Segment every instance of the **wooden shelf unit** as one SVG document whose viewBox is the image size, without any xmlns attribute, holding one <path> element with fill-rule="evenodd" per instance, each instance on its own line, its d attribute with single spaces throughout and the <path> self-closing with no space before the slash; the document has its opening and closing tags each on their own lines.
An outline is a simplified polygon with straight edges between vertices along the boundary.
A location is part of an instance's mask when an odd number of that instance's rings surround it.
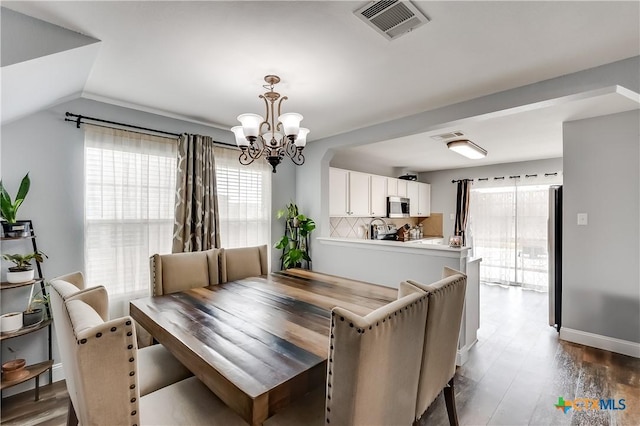
<svg viewBox="0 0 640 426">
<path fill-rule="evenodd" d="M 0 343 L 10 339 L 31 334 L 42 329 L 47 328 L 48 332 L 48 359 L 44 361 L 24 367 L 30 373 L 24 377 L 14 380 L 9 381 L 1 380 L 0 391 L 35 378 L 35 400 L 39 401 L 39 381 L 40 375 L 48 371 L 49 373 L 49 383 L 53 383 L 53 373 L 52 368 L 53 364 L 52 349 L 52 317 L 49 303 L 45 303 L 44 320 L 38 324 L 22 328 L 13 332 L 0 334 Z M 41 293 L 46 294 L 46 289 L 40 262 L 36 260 L 35 263 L 37 273 L 34 279 L 28 282 L 20 283 L 16 283 L 0 282 L 0 288 L 1 291 L 31 286 L 39 285 Z M 33 226 L 32 221 L 28 219 L 30 231 L 30 235 L 19 237 L 0 237 L 0 241 L 5 242 L 31 241 L 32 252 L 38 252 L 35 232 Z M 7 252 L 6 248 L 3 248 L 3 252 Z M 20 249 L 24 250 L 24 246 Z"/>
</svg>

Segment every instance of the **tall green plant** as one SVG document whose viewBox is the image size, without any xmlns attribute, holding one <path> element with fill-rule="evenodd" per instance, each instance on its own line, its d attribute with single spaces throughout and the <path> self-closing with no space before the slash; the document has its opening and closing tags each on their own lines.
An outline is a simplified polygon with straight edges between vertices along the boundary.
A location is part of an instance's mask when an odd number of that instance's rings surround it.
<svg viewBox="0 0 640 426">
<path fill-rule="evenodd" d="M 0 216 L 9 223 L 16 223 L 16 215 L 19 208 L 23 202 L 30 188 L 29 172 L 23 178 L 20 185 L 14 203 L 5 188 L 2 181 L 0 179 Z"/>
<path fill-rule="evenodd" d="M 295 203 L 290 202 L 285 208 L 277 212 L 277 219 L 285 218 L 285 233 L 275 245 L 275 248 L 283 251 L 281 258 L 283 268 L 286 269 L 296 267 L 302 267 L 303 261 L 306 261 L 307 269 L 311 260 L 309 250 L 309 238 L 311 233 L 315 228 L 315 222 L 311 219 L 300 213 L 298 207 Z"/>
</svg>

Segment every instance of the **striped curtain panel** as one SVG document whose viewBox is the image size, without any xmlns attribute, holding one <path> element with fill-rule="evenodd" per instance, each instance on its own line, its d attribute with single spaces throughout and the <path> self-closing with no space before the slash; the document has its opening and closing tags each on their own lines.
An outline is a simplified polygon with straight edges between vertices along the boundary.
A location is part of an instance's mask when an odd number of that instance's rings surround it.
<svg viewBox="0 0 640 426">
<path fill-rule="evenodd" d="M 172 251 L 175 253 L 201 251 L 220 247 L 218 204 L 216 189 L 216 174 L 213 143 L 212 137 L 184 133 L 178 140 L 178 162 L 176 182 L 175 216 Z"/>
<path fill-rule="evenodd" d="M 456 205 L 455 228 L 455 235 L 462 236 L 462 245 L 466 246 L 466 232 L 469 213 L 470 191 L 470 183 L 469 179 L 463 179 L 457 182 L 457 200 Z"/>
</svg>

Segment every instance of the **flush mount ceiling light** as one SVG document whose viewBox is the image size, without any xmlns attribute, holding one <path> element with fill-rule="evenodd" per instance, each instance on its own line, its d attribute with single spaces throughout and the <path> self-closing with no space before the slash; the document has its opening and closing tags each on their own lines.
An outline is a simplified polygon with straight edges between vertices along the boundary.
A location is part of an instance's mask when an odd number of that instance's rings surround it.
<svg viewBox="0 0 640 426">
<path fill-rule="evenodd" d="M 447 143 L 447 147 L 451 150 L 456 152 L 468 158 L 473 159 L 481 159 L 487 155 L 487 151 L 474 143 L 468 140 L 455 140 Z"/>
<path fill-rule="evenodd" d="M 305 160 L 302 151 L 306 144 L 306 139 L 309 129 L 299 127 L 303 116 L 297 113 L 289 113 L 281 114 L 281 102 L 289 98 L 274 91 L 274 85 L 280 82 L 280 78 L 275 75 L 268 75 L 263 78 L 268 83 L 262 87 L 270 91 L 258 96 L 264 100 L 266 109 L 265 119 L 259 115 L 250 113 L 242 114 L 237 117 L 242 126 L 236 126 L 231 129 L 235 136 L 237 145 L 242 151 L 238 161 L 243 165 L 247 165 L 264 155 L 265 159 L 273 167 L 273 173 L 276 173 L 276 168 L 286 154 L 297 165 L 302 165 Z M 274 109 L 277 101 L 277 122 Z"/>
</svg>

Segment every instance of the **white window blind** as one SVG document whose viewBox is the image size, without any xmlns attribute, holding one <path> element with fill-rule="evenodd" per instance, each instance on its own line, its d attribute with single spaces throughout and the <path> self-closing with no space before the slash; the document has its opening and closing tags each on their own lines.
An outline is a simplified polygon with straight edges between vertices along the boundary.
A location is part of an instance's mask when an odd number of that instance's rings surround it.
<svg viewBox="0 0 640 426">
<path fill-rule="evenodd" d="M 219 217 L 221 246 L 227 248 L 270 244 L 271 180 L 271 169 L 264 159 L 259 159 L 245 167 L 238 162 L 239 150 L 216 147 L 215 151 L 217 192 L 219 208 Z"/>
<path fill-rule="evenodd" d="M 173 233 L 177 149 L 176 140 L 120 130 L 103 128 L 87 125 L 85 132 L 85 276 L 88 286 L 104 285 L 109 292 L 112 315 L 121 315 L 127 312 L 128 301 L 135 298 L 147 296 L 150 290 L 149 279 L 149 257 L 155 253 L 170 253 Z"/>
</svg>

